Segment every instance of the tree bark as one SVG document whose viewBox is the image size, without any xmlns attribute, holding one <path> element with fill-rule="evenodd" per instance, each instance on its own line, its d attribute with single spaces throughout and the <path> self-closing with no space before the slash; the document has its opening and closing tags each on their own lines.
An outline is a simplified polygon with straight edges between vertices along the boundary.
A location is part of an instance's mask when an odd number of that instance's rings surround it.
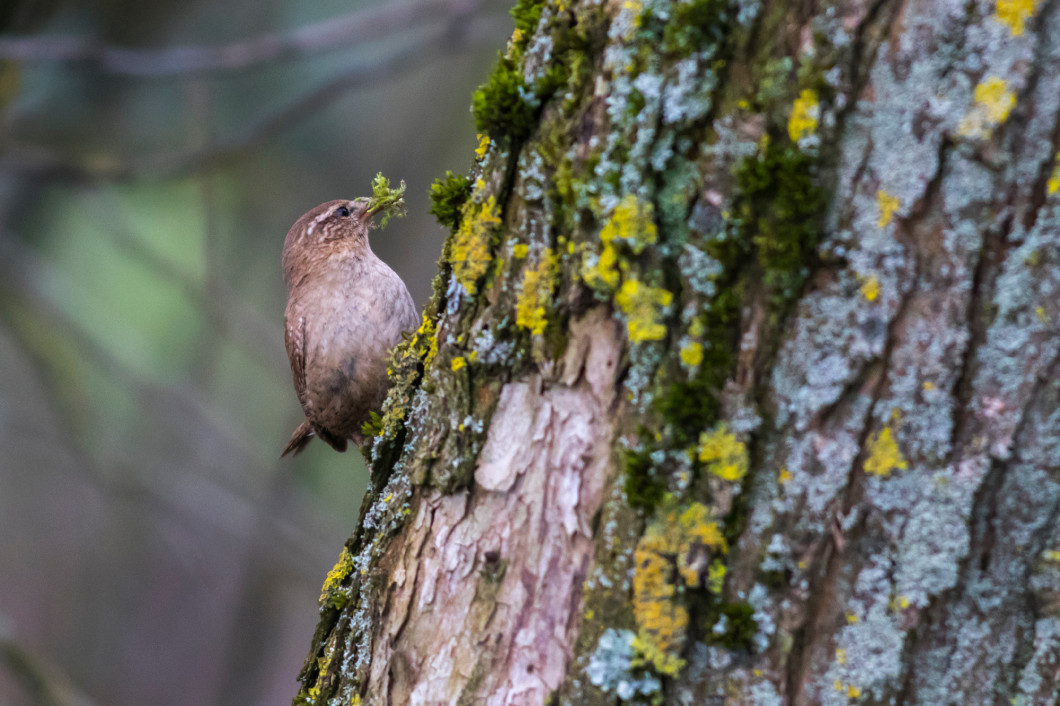
<svg viewBox="0 0 1060 706">
<path fill-rule="evenodd" d="M 592 3 L 519 1 L 507 53 L 472 101 L 483 139 L 470 180 L 448 175 L 434 189 L 435 213 L 452 229 L 421 329 L 395 353 L 391 393 L 372 450 L 373 483 L 356 529 L 321 592 L 321 616 L 296 702 L 318 704 L 615 704 L 1057 703 L 1060 678 L 1060 337 L 1060 20 L 1054 0 L 781 2 L 777 0 L 630 0 Z"/>
</svg>

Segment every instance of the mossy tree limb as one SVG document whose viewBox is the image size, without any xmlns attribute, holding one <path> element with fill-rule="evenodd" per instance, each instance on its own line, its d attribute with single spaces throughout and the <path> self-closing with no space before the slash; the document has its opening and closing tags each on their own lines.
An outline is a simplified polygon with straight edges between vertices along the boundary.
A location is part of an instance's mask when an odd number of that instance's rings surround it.
<svg viewBox="0 0 1060 706">
<path fill-rule="evenodd" d="M 395 353 L 390 394 L 371 450 L 373 483 L 358 526 L 324 588 L 319 625 L 297 700 L 304 703 L 722 703 L 777 704 L 1053 702 L 1060 649 L 1060 17 L 1053 2 L 790 3 L 767 0 L 631 0 L 603 3 L 519 1 L 513 38 L 473 105 L 482 135 L 469 178 L 448 175 L 433 188 L 434 211 L 452 232 L 420 330 Z"/>
</svg>

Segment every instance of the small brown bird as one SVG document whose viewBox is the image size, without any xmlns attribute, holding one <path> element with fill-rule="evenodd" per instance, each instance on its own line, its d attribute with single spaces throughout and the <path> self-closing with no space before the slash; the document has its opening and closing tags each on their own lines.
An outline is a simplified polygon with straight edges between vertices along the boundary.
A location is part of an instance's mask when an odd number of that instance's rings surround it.
<svg viewBox="0 0 1060 706">
<path fill-rule="evenodd" d="M 391 207 L 378 199 L 360 198 L 353 200 L 336 200 L 321 204 L 298 219 L 286 235 L 282 259 L 284 279 L 289 296 L 285 314 L 285 341 L 294 383 L 306 420 L 296 429 L 281 456 L 302 451 L 315 434 L 341 453 L 346 450 L 348 439 L 362 445 L 361 427 L 373 411 L 379 411 L 387 390 L 387 352 L 400 341 L 402 332 L 414 330 L 419 322 L 413 301 L 402 279 L 370 250 L 368 237 L 374 215 Z"/>
</svg>

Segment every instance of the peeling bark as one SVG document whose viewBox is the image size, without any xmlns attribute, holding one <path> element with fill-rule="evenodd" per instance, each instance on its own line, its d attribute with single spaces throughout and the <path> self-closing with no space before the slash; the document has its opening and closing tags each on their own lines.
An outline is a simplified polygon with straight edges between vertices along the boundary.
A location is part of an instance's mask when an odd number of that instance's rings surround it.
<svg viewBox="0 0 1060 706">
<path fill-rule="evenodd" d="M 572 342 L 553 380 L 538 375 L 504 385 L 475 474 L 475 484 L 469 491 L 448 495 L 434 490 L 421 499 L 402 541 L 383 562 L 392 567 L 386 614 L 375 631 L 368 692 L 388 695 L 391 703 L 448 703 L 467 698 L 488 703 L 543 703 L 565 678 L 579 623 L 582 588 L 594 552 L 592 518 L 600 506 L 604 484 L 614 476 L 610 445 L 617 365 L 621 342 L 616 325 L 601 308 L 572 325 Z"/>
</svg>

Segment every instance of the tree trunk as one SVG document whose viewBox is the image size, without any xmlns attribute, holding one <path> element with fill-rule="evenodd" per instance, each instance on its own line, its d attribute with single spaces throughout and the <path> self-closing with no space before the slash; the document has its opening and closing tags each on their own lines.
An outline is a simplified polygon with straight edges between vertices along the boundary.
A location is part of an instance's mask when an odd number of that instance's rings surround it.
<svg viewBox="0 0 1060 706">
<path fill-rule="evenodd" d="M 433 188 L 436 214 L 453 230 L 421 329 L 395 354 L 393 386 L 372 452 L 373 483 L 356 530 L 323 588 L 321 616 L 297 702 L 319 704 L 611 704 L 615 703 L 888 704 L 1056 703 L 1060 670 L 1060 397 L 1057 324 L 1060 319 L 1060 18 L 1053 0 L 792 3 L 778 0 L 614 0 L 604 3 L 518 0 L 515 34 L 472 106 L 484 139 L 470 180 L 449 175 Z"/>
</svg>

